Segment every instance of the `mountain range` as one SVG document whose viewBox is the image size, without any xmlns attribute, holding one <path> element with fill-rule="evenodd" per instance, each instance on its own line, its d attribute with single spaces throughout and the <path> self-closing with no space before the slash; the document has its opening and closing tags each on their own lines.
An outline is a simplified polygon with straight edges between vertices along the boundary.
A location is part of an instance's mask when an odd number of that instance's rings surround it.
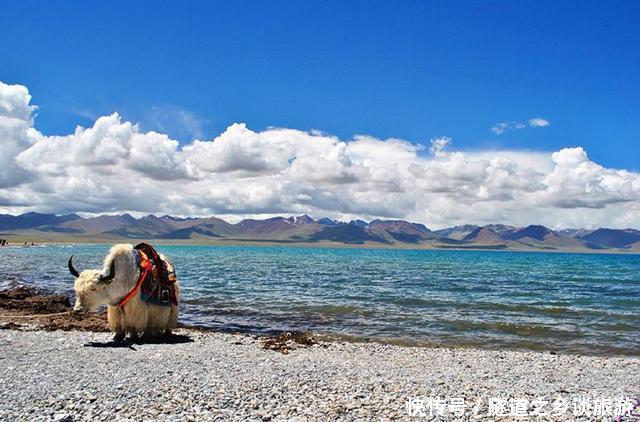
<svg viewBox="0 0 640 422">
<path fill-rule="evenodd" d="M 161 217 L 152 215 L 136 218 L 128 214 L 116 215 L 102 215 L 85 219 L 75 214 L 57 215 L 31 212 L 17 216 L 4 214 L 0 216 L 0 237 L 13 241 L 61 241 L 70 242 L 114 241 L 123 239 L 194 243 L 272 242 L 283 243 L 337 243 L 341 244 L 416 247 L 484 249 L 572 250 L 587 251 L 640 252 L 640 231 L 632 229 L 618 229 L 600 228 L 596 230 L 576 229 L 552 230 L 542 225 L 532 225 L 521 227 L 499 224 L 480 226 L 467 224 L 433 231 L 422 224 L 399 220 L 375 220 L 368 222 L 357 220 L 346 222 L 323 218 L 316 220 L 306 215 L 294 217 L 276 217 L 262 220 L 248 219 L 232 224 L 216 217 L 196 218 L 182 218 L 165 215 Z"/>
</svg>

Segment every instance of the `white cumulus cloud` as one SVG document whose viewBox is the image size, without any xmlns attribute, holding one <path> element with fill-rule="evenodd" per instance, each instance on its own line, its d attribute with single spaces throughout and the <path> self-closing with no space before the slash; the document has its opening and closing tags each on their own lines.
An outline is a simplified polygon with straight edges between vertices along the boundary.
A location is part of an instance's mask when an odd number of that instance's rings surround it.
<svg viewBox="0 0 640 422">
<path fill-rule="evenodd" d="M 346 140 L 315 130 L 309 132 L 285 128 L 254 131 L 242 123 L 233 124 L 213 139 L 193 141 L 182 145 L 164 133 L 141 130 L 139 125 L 123 120 L 117 113 L 97 118 L 90 127 L 79 127 L 67 136 L 48 136 L 38 131 L 30 94 L 25 86 L 0 84 L 0 211 L 15 213 L 33 210 L 43 212 L 125 212 L 184 215 L 219 215 L 232 218 L 307 213 L 315 217 L 350 218 L 402 218 L 424 223 L 433 228 L 465 223 L 544 224 L 553 227 L 640 226 L 640 174 L 624 170 L 606 168 L 590 160 L 586 151 L 580 147 L 563 148 L 556 152 L 495 150 L 477 151 L 458 151 L 451 149 L 451 138 L 433 138 L 428 152 L 422 145 L 395 138 L 383 139 L 362 135 Z M 517 128 L 523 123 L 508 122 L 496 131 Z M 545 126 L 540 120 L 529 125 Z"/>
</svg>

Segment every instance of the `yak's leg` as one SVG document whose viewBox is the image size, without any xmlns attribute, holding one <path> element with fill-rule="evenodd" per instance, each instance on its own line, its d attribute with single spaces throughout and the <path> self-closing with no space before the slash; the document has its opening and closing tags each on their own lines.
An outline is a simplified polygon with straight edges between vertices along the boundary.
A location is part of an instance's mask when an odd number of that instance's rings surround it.
<svg viewBox="0 0 640 422">
<path fill-rule="evenodd" d="M 129 332 L 131 340 L 135 342 L 139 341 L 139 335 L 145 331 L 147 324 L 147 305 L 140 300 L 139 296 L 134 296 L 131 300 L 124 305 L 123 314 L 126 320 L 127 331 Z"/>
<path fill-rule="evenodd" d="M 170 335 L 172 334 L 172 329 L 176 327 L 177 325 L 179 310 L 178 306 L 174 305 L 172 305 L 170 309 L 170 313 L 168 322 L 165 328 L 165 334 Z"/>
<path fill-rule="evenodd" d="M 163 332 L 164 336 L 169 337 L 173 336 L 172 330 L 177 326 L 178 314 L 178 306 L 172 305 L 168 311 L 168 315 L 163 325 Z"/>
<path fill-rule="evenodd" d="M 179 312 L 179 308 L 177 304 L 172 304 L 170 310 L 171 308 L 168 324 L 165 329 L 165 333 L 168 335 L 172 335 L 172 329 L 176 327 L 178 322 Z M 177 279 L 174 284 L 174 290 L 176 301 L 176 303 L 179 303 L 180 297 L 180 286 Z"/>
<path fill-rule="evenodd" d="M 149 305 L 148 309 L 149 313 L 147 332 L 152 336 L 162 336 L 169 324 L 171 312 L 171 307 L 155 305 Z"/>
<path fill-rule="evenodd" d="M 178 307 L 174 305 L 171 305 L 168 314 L 166 322 L 163 328 L 163 332 L 166 337 L 171 337 L 173 334 L 173 329 L 177 326 L 178 312 Z"/>
<path fill-rule="evenodd" d="M 109 326 L 111 331 L 115 333 L 113 340 L 117 342 L 123 341 L 126 335 L 126 329 L 123 325 L 123 320 L 121 312 L 117 307 L 112 306 L 108 306 L 107 311 L 107 317 Z"/>
</svg>

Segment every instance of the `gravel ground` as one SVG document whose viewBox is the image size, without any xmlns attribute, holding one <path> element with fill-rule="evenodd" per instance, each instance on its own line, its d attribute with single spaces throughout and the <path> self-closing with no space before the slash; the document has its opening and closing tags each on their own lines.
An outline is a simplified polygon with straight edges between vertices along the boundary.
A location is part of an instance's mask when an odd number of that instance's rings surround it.
<svg viewBox="0 0 640 422">
<path fill-rule="evenodd" d="M 288 354 L 263 349 L 259 339 L 244 335 L 182 331 L 192 341 L 175 344 L 145 344 L 128 347 L 90 347 L 90 341 L 103 345 L 111 339 L 107 333 L 0 330 L 0 420 L 108 420 L 113 419 L 158 420 L 243 420 L 250 419 L 349 420 L 392 419 L 441 413 L 445 419 L 493 418 L 499 414 L 508 418 L 522 412 L 522 404 L 527 401 L 526 412 L 531 415 L 534 409 L 558 413 L 542 419 L 568 419 L 583 396 L 590 400 L 592 413 L 601 410 L 593 400 L 602 398 L 604 405 L 619 397 L 637 397 L 640 392 L 640 359 L 624 357 L 591 357 L 545 353 L 434 348 L 410 348 L 377 344 L 323 343 L 295 350 Z M 542 408 L 542 402 L 532 402 L 538 398 L 550 402 Z M 487 402 L 495 397 L 493 411 Z M 563 403 L 569 408 L 561 412 Z"/>
</svg>

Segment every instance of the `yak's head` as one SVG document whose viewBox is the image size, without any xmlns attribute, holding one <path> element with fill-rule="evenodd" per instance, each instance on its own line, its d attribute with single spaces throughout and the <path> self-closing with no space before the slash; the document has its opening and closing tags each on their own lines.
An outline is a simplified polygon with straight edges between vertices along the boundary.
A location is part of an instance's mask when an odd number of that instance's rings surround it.
<svg viewBox="0 0 640 422">
<path fill-rule="evenodd" d="M 110 286 L 115 276 L 115 267 L 114 260 L 111 261 L 109 272 L 105 274 L 100 271 L 93 269 L 84 270 L 80 274 L 73 266 L 72 260 L 73 256 L 70 256 L 68 263 L 69 272 L 76 277 L 74 285 L 76 296 L 76 301 L 73 311 L 79 313 L 83 313 L 96 310 L 100 305 L 108 304 L 113 300 L 111 292 Z"/>
</svg>

